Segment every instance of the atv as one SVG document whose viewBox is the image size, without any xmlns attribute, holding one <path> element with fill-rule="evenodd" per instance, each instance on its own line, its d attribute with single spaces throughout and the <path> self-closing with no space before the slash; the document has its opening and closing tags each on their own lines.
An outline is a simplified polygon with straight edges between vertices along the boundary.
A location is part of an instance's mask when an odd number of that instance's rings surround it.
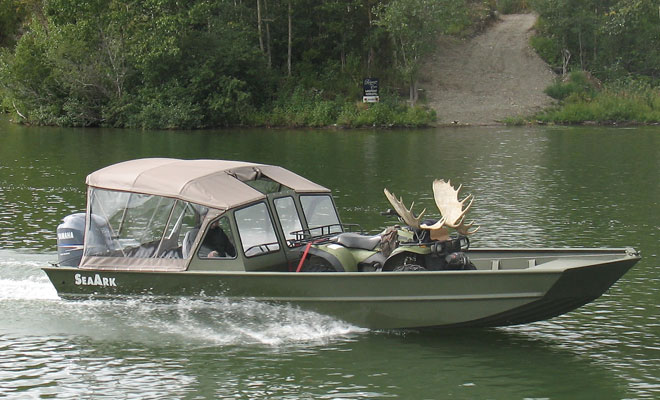
<svg viewBox="0 0 660 400">
<path fill-rule="evenodd" d="M 295 237 L 294 243 L 301 254 L 296 270 L 298 272 L 361 272 L 451 270 L 476 270 L 466 254 L 469 248 L 470 242 L 468 235 L 474 234 L 479 228 L 470 229 L 475 222 L 465 223 L 465 216 L 474 201 L 472 194 L 458 202 L 458 193 L 461 187 L 455 189 L 449 181 L 437 180 L 433 184 L 434 199 L 441 215 L 440 219 L 422 219 L 426 209 L 416 216 L 412 210 L 414 203 L 408 208 L 388 190 L 383 190 L 393 208 L 381 214 L 397 216 L 403 224 L 389 227 L 378 235 L 368 235 L 350 231 L 357 226 L 333 224 L 294 232 Z M 448 228 L 452 228 L 456 231 L 451 235 Z M 344 232 L 336 233 L 339 229 Z"/>
</svg>

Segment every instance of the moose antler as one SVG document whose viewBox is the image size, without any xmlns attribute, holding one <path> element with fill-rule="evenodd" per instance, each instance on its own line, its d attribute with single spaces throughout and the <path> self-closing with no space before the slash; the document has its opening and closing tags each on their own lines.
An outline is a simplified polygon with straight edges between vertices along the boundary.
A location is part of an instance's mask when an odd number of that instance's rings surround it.
<svg viewBox="0 0 660 400">
<path fill-rule="evenodd" d="M 474 200 L 474 196 L 470 194 L 460 201 L 458 199 L 458 194 L 463 185 L 459 185 L 457 190 L 451 185 L 450 181 L 445 182 L 443 179 L 433 181 L 433 189 L 435 202 L 443 218 L 435 224 L 430 226 L 426 225 L 419 226 L 424 229 L 429 229 L 433 230 L 442 228 L 444 226 L 453 228 L 461 234 L 466 235 L 474 234 L 478 231 L 479 227 L 477 227 L 471 231 L 469 229 L 474 225 L 474 221 L 465 225 L 465 215 L 469 210 Z M 469 201 L 465 208 L 462 206 Z"/>
<path fill-rule="evenodd" d="M 449 233 L 447 228 L 453 228 L 462 235 L 470 235 L 476 233 L 480 227 L 469 230 L 474 224 L 474 220 L 466 225 L 465 220 L 465 216 L 469 210 L 474 200 L 474 196 L 470 194 L 460 201 L 458 199 L 458 193 L 463 185 L 459 185 L 458 190 L 451 186 L 450 181 L 438 180 L 433 181 L 433 190 L 435 202 L 441 214 L 441 219 L 432 225 L 420 224 L 421 219 L 427 209 L 424 209 L 416 218 L 412 211 L 415 202 L 411 204 L 410 209 L 406 208 L 403 202 L 402 198 L 397 199 L 393 194 L 386 189 L 383 191 L 397 213 L 407 225 L 413 228 L 430 230 L 431 238 L 435 240 L 445 240 L 449 238 Z M 469 201 L 466 207 L 463 205 Z"/>
<path fill-rule="evenodd" d="M 418 229 L 420 228 L 420 221 L 422 217 L 426 210 L 425 208 L 416 218 L 412 212 L 412 209 L 414 205 L 414 201 L 408 210 L 403 203 L 402 198 L 397 199 L 394 195 L 385 188 L 384 193 L 393 207 L 397 213 L 403 220 L 408 226 Z"/>
</svg>

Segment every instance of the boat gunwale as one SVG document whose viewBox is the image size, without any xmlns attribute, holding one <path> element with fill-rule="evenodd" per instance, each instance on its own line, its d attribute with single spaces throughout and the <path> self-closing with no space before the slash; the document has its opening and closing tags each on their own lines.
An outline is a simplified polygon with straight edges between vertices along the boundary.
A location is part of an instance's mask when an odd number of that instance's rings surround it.
<svg viewBox="0 0 660 400">
<path fill-rule="evenodd" d="M 584 265 L 555 265 L 548 267 L 543 265 L 555 260 L 524 268 L 498 269 L 457 270 L 396 271 L 352 272 L 320 272 L 266 271 L 194 270 L 171 270 L 137 269 L 87 268 L 54 266 L 41 268 L 45 271 L 50 270 L 62 270 L 79 271 L 83 273 L 116 273 L 139 274 L 187 275 L 210 276 L 248 276 L 271 277 L 295 276 L 340 277 L 412 276 L 447 275 L 524 274 L 559 273 L 570 269 L 596 267 L 600 265 L 631 261 L 639 261 L 642 256 L 630 252 L 631 248 L 609 249 L 603 248 L 599 249 L 580 249 L 587 254 L 557 256 L 558 261 L 564 261 L 573 260 L 584 261 Z M 597 257 L 605 254 L 620 255 L 609 259 L 600 259 L 596 261 L 587 257 Z M 507 257 L 506 260 L 523 259 L 533 259 L 533 257 L 522 257 Z M 592 250 L 609 250 L 609 253 L 597 252 L 590 254 Z M 624 253 L 616 252 L 611 252 L 615 250 L 625 251 Z M 491 258 L 495 261 L 503 258 Z M 473 260 L 482 260 L 490 258 L 475 259 Z M 554 249 L 562 251 L 566 249 Z M 475 249 L 471 251 L 483 250 Z"/>
</svg>

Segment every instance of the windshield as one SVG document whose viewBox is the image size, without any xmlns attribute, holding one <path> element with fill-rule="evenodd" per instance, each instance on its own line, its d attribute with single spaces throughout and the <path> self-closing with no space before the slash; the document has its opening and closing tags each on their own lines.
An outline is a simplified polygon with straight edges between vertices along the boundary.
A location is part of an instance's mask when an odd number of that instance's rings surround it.
<svg viewBox="0 0 660 400">
<path fill-rule="evenodd" d="M 293 197 L 282 197 L 274 200 L 275 208 L 288 246 L 292 246 L 296 236 L 294 232 L 302 230 L 302 226 L 295 204 Z"/>
<path fill-rule="evenodd" d="M 308 223 L 309 228 L 312 234 L 339 233 L 343 231 L 342 230 L 336 210 L 330 195 L 301 195 L 300 199 L 305 217 Z M 325 229 L 320 229 L 323 227 L 328 227 Z"/>
</svg>

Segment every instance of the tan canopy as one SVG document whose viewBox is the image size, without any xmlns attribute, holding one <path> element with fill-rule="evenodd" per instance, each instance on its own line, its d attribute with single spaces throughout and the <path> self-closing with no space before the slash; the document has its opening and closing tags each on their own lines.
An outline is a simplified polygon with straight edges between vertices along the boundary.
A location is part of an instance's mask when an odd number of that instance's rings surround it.
<svg viewBox="0 0 660 400">
<path fill-rule="evenodd" d="M 218 160 L 185 160 L 166 158 L 146 158 L 122 162 L 106 167 L 88 175 L 86 182 L 88 186 L 98 188 L 172 197 L 219 209 L 227 209 L 265 198 L 265 195 L 244 183 L 256 179 L 262 175 L 298 192 L 330 192 L 330 190 L 281 167 L 247 162 Z"/>
</svg>

